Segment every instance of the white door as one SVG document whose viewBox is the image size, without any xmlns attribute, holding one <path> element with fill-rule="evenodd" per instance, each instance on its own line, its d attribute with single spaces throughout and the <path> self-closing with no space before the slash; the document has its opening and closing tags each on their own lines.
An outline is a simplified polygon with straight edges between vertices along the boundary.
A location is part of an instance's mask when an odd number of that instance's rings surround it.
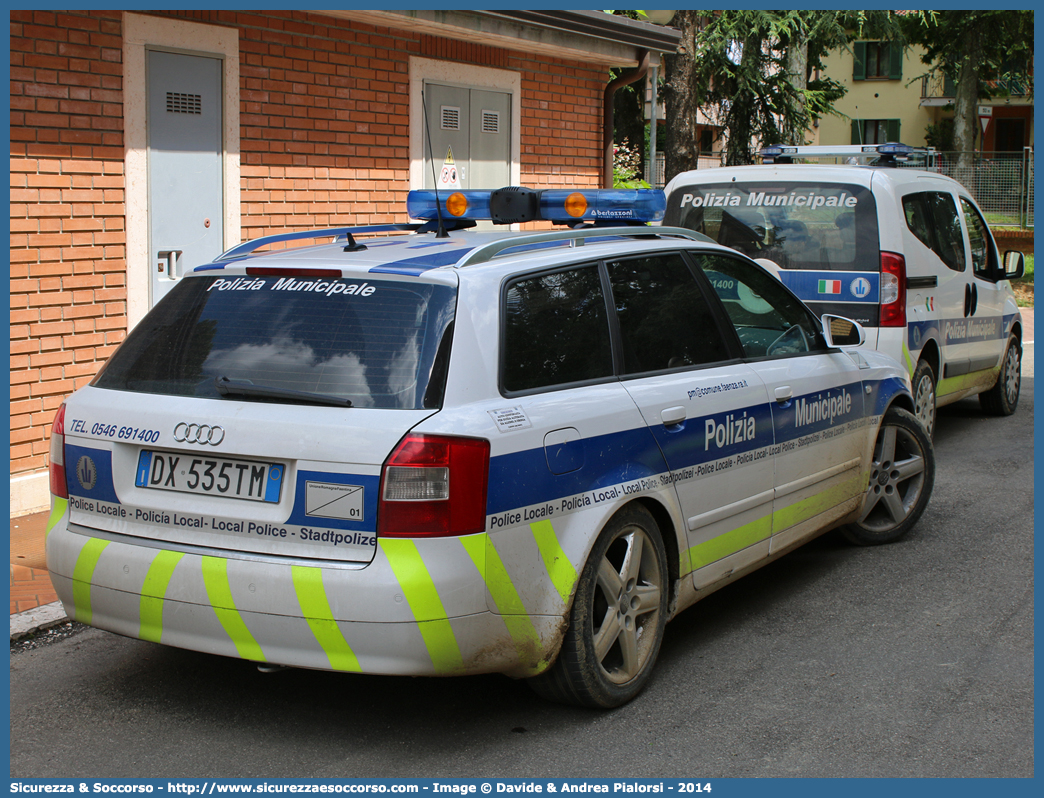
<svg viewBox="0 0 1044 798">
<path fill-rule="evenodd" d="M 772 551 L 782 548 L 808 531 L 807 521 L 818 516 L 815 526 L 825 526 L 824 513 L 839 515 L 846 502 L 852 502 L 866 490 L 860 479 L 860 466 L 865 442 L 863 385 L 857 364 L 846 354 L 825 348 L 816 317 L 767 273 L 736 257 L 705 254 L 698 259 L 736 327 L 749 366 L 766 389 L 773 433 L 774 468 L 772 530 Z"/>
<path fill-rule="evenodd" d="M 1003 317 L 1006 294 L 998 283 L 1004 278 L 1002 265 L 987 226 L 975 206 L 962 196 L 960 200 L 969 242 L 970 269 L 972 276 L 973 303 L 968 317 L 969 375 L 990 371 L 998 366 L 1007 344 L 1006 324 Z"/>
<path fill-rule="evenodd" d="M 739 568 L 768 556 L 773 504 L 773 430 L 765 386 L 750 365 L 735 361 L 735 343 L 720 329 L 725 321 L 705 294 L 710 288 L 696 279 L 687 258 L 679 253 L 660 253 L 605 262 L 618 323 L 623 384 L 636 403 L 663 454 L 683 512 L 688 548 L 682 559 L 683 573 L 687 565 L 697 588 L 716 582 Z"/>
</svg>

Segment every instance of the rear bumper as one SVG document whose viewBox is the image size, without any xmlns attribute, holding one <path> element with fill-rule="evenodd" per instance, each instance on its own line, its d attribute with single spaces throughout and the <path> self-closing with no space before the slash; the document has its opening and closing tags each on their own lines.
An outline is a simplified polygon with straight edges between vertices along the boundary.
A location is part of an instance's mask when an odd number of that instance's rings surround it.
<svg viewBox="0 0 1044 798">
<path fill-rule="evenodd" d="M 560 641 L 563 619 L 555 616 L 500 615 L 488 610 L 483 564 L 467 552 L 460 537 L 431 540 L 382 540 L 374 561 L 366 566 L 240 557 L 199 550 L 175 550 L 66 523 L 64 518 L 47 535 L 47 559 L 54 586 L 71 619 L 126 636 L 203 652 L 295 667 L 376 674 L 449 675 L 501 672 L 514 677 L 532 676 L 547 666 Z"/>
</svg>

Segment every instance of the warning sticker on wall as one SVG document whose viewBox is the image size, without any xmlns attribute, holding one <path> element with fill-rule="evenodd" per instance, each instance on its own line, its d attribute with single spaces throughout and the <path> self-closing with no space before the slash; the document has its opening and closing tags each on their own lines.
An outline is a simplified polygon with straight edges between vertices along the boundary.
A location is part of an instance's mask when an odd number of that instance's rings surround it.
<svg viewBox="0 0 1044 798">
<path fill-rule="evenodd" d="M 437 189 L 446 189 L 459 190 L 462 188 L 460 182 L 457 167 L 455 164 L 452 152 L 452 148 L 448 147 L 446 158 L 439 176 Z"/>
</svg>

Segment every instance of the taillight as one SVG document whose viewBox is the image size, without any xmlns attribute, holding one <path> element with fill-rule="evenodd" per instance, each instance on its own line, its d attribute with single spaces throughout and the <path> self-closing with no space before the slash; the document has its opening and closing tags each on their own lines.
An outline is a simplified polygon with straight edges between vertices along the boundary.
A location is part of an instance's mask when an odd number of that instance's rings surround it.
<svg viewBox="0 0 1044 798">
<path fill-rule="evenodd" d="M 57 497 L 69 499 L 64 463 L 64 421 L 66 407 L 64 403 L 59 408 L 52 423 L 49 454 L 49 464 L 50 492 Z"/>
<path fill-rule="evenodd" d="M 484 531 L 490 446 L 488 440 L 457 437 L 407 434 L 386 461 L 382 470 L 378 516 L 378 534 L 382 536 L 433 537 L 470 534 Z"/>
<path fill-rule="evenodd" d="M 880 308 L 879 327 L 905 327 L 907 323 L 906 318 L 906 283 L 905 260 L 903 256 L 893 253 L 881 252 Z"/>
</svg>

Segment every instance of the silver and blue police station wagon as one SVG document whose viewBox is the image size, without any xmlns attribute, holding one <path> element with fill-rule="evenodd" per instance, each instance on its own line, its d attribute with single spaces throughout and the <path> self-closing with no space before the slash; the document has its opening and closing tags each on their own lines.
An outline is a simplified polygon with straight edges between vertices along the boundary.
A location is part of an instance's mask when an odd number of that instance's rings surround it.
<svg viewBox="0 0 1044 798">
<path fill-rule="evenodd" d="M 834 527 L 861 545 L 896 541 L 916 522 L 929 500 L 934 478 L 933 445 L 914 415 L 909 374 L 890 357 L 862 348 L 862 326 L 835 315 L 819 319 L 754 261 L 689 230 L 646 226 L 664 213 L 661 191 L 569 192 L 508 188 L 489 192 L 411 193 L 407 209 L 421 223 L 285 234 L 242 244 L 182 279 L 130 334 L 90 385 L 68 398 L 53 424 L 50 463 L 53 506 L 46 559 L 56 590 L 74 620 L 130 637 L 267 664 L 374 674 L 444 675 L 498 672 L 527 679 L 546 698 L 598 707 L 619 706 L 647 684 L 670 617 L 730 582 Z M 498 232 L 491 224 L 539 220 L 569 224 L 565 230 Z M 326 237 L 333 243 L 263 252 L 261 248 L 290 240 Z"/>
</svg>

